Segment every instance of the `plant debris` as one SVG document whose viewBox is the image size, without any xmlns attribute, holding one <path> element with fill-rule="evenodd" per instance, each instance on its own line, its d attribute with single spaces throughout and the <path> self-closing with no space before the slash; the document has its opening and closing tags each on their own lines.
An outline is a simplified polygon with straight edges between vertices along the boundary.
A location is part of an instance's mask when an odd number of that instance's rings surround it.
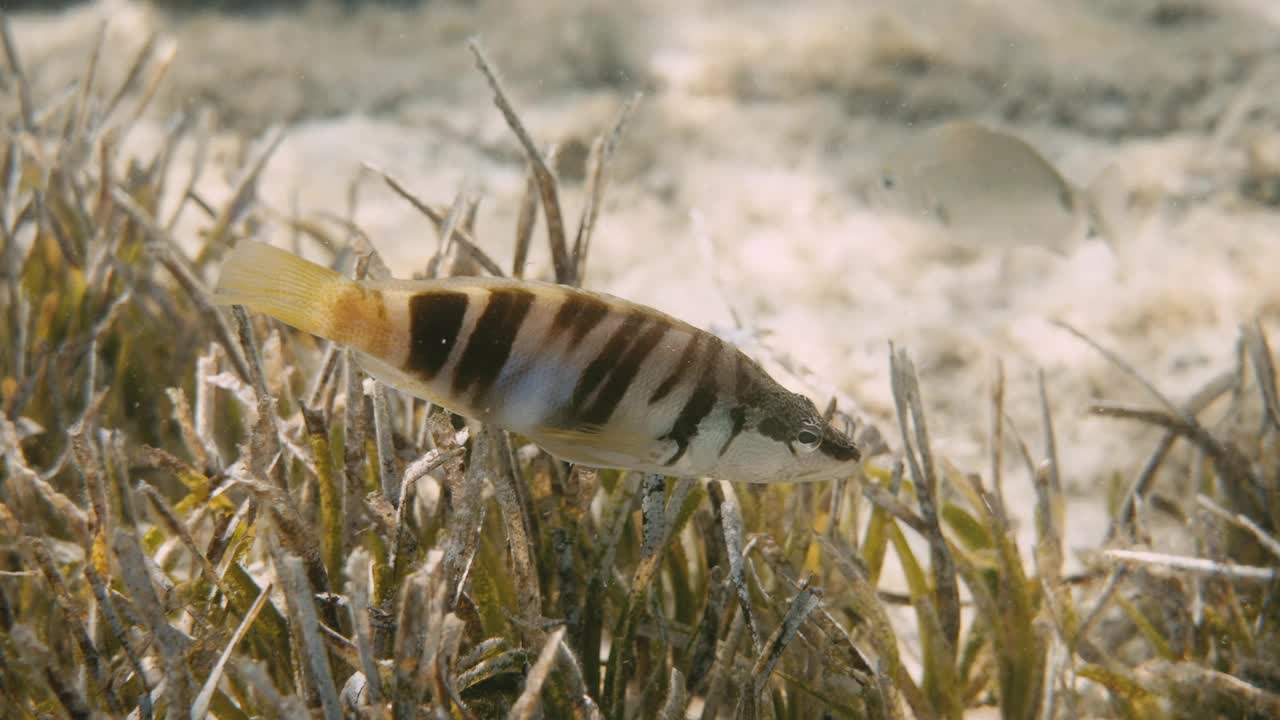
<svg viewBox="0 0 1280 720">
<path fill-rule="evenodd" d="M 1043 442 L 1032 448 L 1005 417 L 1002 369 L 991 387 L 991 476 L 961 473 L 931 446 L 919 379 L 906 349 L 888 348 L 902 449 L 878 442 L 857 478 L 823 485 L 750 487 L 569 467 L 517 436 L 472 423 L 367 378 L 349 354 L 238 308 L 227 314 L 208 304 L 206 284 L 228 246 L 270 232 L 328 237 L 333 267 L 357 275 L 386 272 L 359 228 L 324 215 L 283 218 L 257 200 L 256 182 L 284 133 L 271 129 L 245 162 L 227 202 L 213 208 L 193 190 L 208 155 L 209 122 L 177 118 L 152 159 L 120 158 L 119 143 L 154 95 L 172 52 L 152 38 L 119 88 L 97 88 L 93 47 L 83 82 L 65 102 L 33 97 L 9 23 L 0 20 L 4 54 L 19 101 L 0 138 L 0 455 L 0 703 L 16 716 L 214 717 L 953 718 L 992 705 L 1005 717 L 1274 717 L 1280 707 L 1280 405 L 1270 344 L 1258 323 L 1242 326 L 1236 365 L 1184 404 L 1173 403 L 1114 354 L 1096 345 L 1159 403 L 1155 410 L 1099 403 L 1097 415 L 1157 426 L 1166 434 L 1130 488 L 1088 573 L 1064 575 L 1062 479 L 1072 459 L 1058 456 L 1050 400 L 1041 381 Z M 530 168 L 510 276 L 523 277 L 536 214 L 543 213 L 557 282 L 581 284 L 610 163 L 633 105 L 590 148 L 587 198 L 570 248 L 550 150 L 538 150 L 479 43 L 469 46 Z M 381 176 L 441 233 L 431 272 L 504 274 L 475 230 L 476 201 L 461 191 L 448 209 L 419 199 L 396 179 Z M 1035 547 L 1019 548 L 1004 503 L 1005 447 L 1015 444 L 1035 483 Z M 194 253 L 173 237 L 176 218 L 190 204 L 208 218 Z M 1192 543 L 1188 553 L 1157 552 L 1160 521 L 1171 514 Z M 184 141 L 195 147 L 191 181 L 177 183 L 168 166 Z M 1184 502 L 1156 497 L 1175 473 L 1195 490 Z M 906 593 L 882 586 L 887 562 L 900 566 Z"/>
</svg>

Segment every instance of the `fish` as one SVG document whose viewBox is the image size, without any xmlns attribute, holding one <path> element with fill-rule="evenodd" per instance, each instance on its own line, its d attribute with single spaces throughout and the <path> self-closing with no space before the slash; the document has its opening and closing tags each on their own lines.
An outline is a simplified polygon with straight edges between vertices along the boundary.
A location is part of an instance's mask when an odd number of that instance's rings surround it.
<svg viewBox="0 0 1280 720">
<path fill-rule="evenodd" d="M 872 208 L 904 214 L 942 227 L 947 237 L 959 245 L 974 248 L 1038 247 L 1060 256 L 1081 239 L 1100 239 L 1114 248 L 1116 224 L 1105 205 L 1096 201 L 1101 193 L 1112 191 L 1119 170 L 1108 166 L 1088 188 L 1079 186 L 1064 177 L 1057 168 L 1023 138 L 967 120 L 956 120 L 937 125 L 885 153 L 868 184 L 864 178 L 862 190 Z"/>
<path fill-rule="evenodd" d="M 653 308 L 604 293 L 532 280 L 460 276 L 422 280 L 356 280 L 266 243 L 243 239 L 226 256 L 211 300 L 217 305 L 239 305 L 353 350 L 362 367 L 381 382 L 458 414 L 524 436 L 561 460 L 590 467 L 637 471 L 679 478 L 707 478 L 749 483 L 808 482 L 851 476 L 857 471 L 862 454 L 853 441 L 827 421 L 808 397 L 788 390 L 733 344 Z"/>
</svg>

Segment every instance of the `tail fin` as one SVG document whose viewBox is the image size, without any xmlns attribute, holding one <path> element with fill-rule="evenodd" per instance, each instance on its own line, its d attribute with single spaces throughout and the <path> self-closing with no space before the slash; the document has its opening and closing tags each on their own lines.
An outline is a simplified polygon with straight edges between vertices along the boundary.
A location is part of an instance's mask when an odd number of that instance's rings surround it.
<svg viewBox="0 0 1280 720">
<path fill-rule="evenodd" d="M 244 306 L 251 310 L 264 313 L 305 332 L 341 342 L 346 339 L 332 336 L 332 316 L 334 304 L 355 283 L 337 272 L 280 249 L 260 242 L 244 240 L 237 244 L 225 258 L 213 297 L 215 304 Z"/>
</svg>

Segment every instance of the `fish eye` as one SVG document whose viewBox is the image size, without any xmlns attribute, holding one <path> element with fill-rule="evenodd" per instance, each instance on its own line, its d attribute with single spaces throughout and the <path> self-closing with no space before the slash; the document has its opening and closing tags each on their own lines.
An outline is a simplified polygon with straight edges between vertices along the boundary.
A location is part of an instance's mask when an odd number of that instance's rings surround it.
<svg viewBox="0 0 1280 720">
<path fill-rule="evenodd" d="M 892 189 L 895 184 L 894 178 L 888 174 L 884 174 L 881 178 L 881 183 L 884 189 Z"/>
<path fill-rule="evenodd" d="M 821 442 L 821 432 L 817 427 L 811 426 L 804 426 L 797 434 L 795 440 L 796 444 L 804 451 L 809 452 L 816 450 Z"/>
</svg>

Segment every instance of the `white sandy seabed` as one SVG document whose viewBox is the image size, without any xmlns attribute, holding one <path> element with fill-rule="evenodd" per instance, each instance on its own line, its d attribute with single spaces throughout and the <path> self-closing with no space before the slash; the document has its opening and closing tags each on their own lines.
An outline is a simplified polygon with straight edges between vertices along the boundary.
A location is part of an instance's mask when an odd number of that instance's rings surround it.
<svg viewBox="0 0 1280 720">
<path fill-rule="evenodd" d="M 705 327 L 729 328 L 728 295 L 750 327 L 812 369 L 817 382 L 781 377 L 823 405 L 835 390 L 898 446 L 887 367 L 890 341 L 909 350 L 918 366 L 935 449 L 964 470 L 988 474 L 991 369 L 1001 359 L 1007 376 L 1007 411 L 1015 427 L 1038 449 L 1040 432 L 1036 369 L 1045 371 L 1068 495 L 1068 548 L 1095 547 L 1106 525 L 1105 482 L 1137 473 L 1158 436 L 1151 430 L 1086 415 L 1098 400 L 1151 404 L 1134 381 L 1050 321 L 1065 320 L 1119 353 L 1176 400 L 1233 363 L 1239 324 L 1255 320 L 1280 339 L 1280 214 L 1239 192 L 1252 174 L 1267 179 L 1277 112 L 1247 86 L 1273 86 L 1277 12 L 1267 3 L 913 1 L 899 4 L 818 2 L 787 10 L 763 4 L 661 2 L 625 12 L 599 1 L 574 7 L 535 3 L 426 4 L 418 10 L 366 9 L 347 17 L 325 7 L 248 19 L 204 15 L 175 21 L 132 2 L 105 2 L 60 15 L 17 17 L 18 39 L 38 88 L 57 88 L 82 67 L 98 19 L 112 17 L 104 76 L 118 77 L 150 29 L 174 39 L 177 55 L 154 122 L 140 126 L 128 139 L 144 156 L 160 135 L 164 115 L 194 100 L 210 102 L 229 128 L 218 144 L 225 170 L 205 174 L 200 191 L 215 204 L 228 194 L 235 132 L 285 121 L 287 135 L 260 183 L 261 198 L 275 208 L 345 212 L 349 185 L 365 161 L 382 167 L 432 203 L 448 204 L 464 181 L 484 195 L 478 231 L 486 250 L 508 263 L 516 208 L 524 187 L 524 163 L 463 43 L 478 33 L 504 72 L 513 100 L 537 139 L 580 148 L 609 125 L 635 88 L 646 92 L 618 150 L 589 261 L 587 285 L 652 305 Z M 957 260 L 937 231 L 865 208 L 851 190 L 884 149 L 931 122 L 965 116 L 1007 127 L 1036 144 L 1071 179 L 1085 184 L 1109 162 L 1119 166 L 1127 193 L 1145 199 L 1153 211 L 1128 225 L 1114 252 L 1099 242 L 1075 243 L 1057 255 L 1032 249 L 992 250 Z M 356 218 L 400 277 L 421 269 L 438 241 L 427 222 L 374 178 L 363 179 Z M 1031 486 L 1011 444 L 1006 489 L 1025 551 L 1033 535 Z M 568 170 L 562 200 L 574 223 L 582 203 L 582 183 Z M 532 258 L 540 274 L 550 274 L 544 243 Z M 697 240 L 702 234 L 719 258 L 712 269 Z"/>
</svg>

